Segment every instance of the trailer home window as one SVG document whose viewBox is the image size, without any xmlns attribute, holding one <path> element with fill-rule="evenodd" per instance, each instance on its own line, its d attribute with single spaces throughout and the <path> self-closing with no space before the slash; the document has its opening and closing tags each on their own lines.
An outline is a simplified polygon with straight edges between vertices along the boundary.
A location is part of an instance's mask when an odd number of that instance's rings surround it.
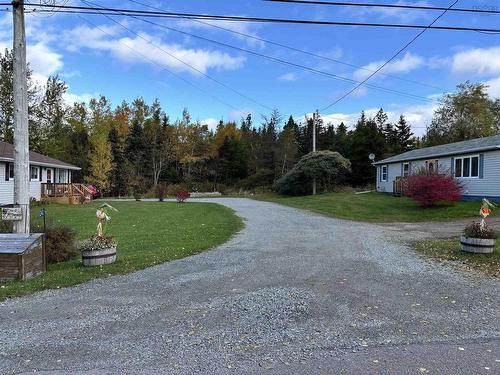
<svg viewBox="0 0 500 375">
<path fill-rule="evenodd" d="M 387 165 L 383 165 L 381 168 L 381 181 L 386 182 L 388 178 L 388 167 Z"/>
<path fill-rule="evenodd" d="M 410 173 L 410 164 L 408 163 L 403 163 L 403 177 L 408 177 Z"/>
<path fill-rule="evenodd" d="M 479 156 L 470 156 L 472 157 L 455 158 L 455 177 L 464 178 L 477 178 L 479 175 Z"/>
</svg>

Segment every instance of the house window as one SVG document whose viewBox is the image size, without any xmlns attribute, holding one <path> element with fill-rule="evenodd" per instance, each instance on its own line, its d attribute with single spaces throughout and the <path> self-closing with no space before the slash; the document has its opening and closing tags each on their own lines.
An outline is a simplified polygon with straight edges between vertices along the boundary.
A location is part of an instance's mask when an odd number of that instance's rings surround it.
<svg viewBox="0 0 500 375">
<path fill-rule="evenodd" d="M 39 167 L 31 166 L 30 171 L 31 171 L 30 176 L 31 174 L 31 180 L 38 180 L 39 178 Z"/>
<path fill-rule="evenodd" d="M 381 168 L 381 181 L 386 182 L 388 179 L 388 167 L 387 165 L 383 165 Z"/>
<path fill-rule="evenodd" d="M 59 169 L 57 170 L 58 174 L 58 179 L 59 183 L 66 183 L 66 170 L 62 169 Z"/>
<path fill-rule="evenodd" d="M 462 178 L 479 178 L 479 156 L 469 156 L 471 157 L 455 158 L 455 177 Z"/>
<path fill-rule="evenodd" d="M 6 163 L 5 166 L 5 181 L 13 180 L 14 178 L 14 167 L 13 163 Z"/>
<path fill-rule="evenodd" d="M 432 174 L 437 173 L 438 173 L 439 169 L 439 164 L 438 160 L 429 160 L 425 162 L 427 171 Z"/>
<path fill-rule="evenodd" d="M 403 177 L 405 177 L 409 176 L 410 172 L 410 163 L 403 163 Z"/>
</svg>

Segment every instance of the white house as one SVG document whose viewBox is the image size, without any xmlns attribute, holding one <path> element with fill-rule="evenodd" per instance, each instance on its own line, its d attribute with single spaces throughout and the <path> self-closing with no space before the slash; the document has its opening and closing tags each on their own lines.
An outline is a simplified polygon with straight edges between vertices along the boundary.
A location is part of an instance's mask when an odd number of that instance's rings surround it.
<svg viewBox="0 0 500 375">
<path fill-rule="evenodd" d="M 425 168 L 431 171 L 447 171 L 460 181 L 463 187 L 463 197 L 472 199 L 486 197 L 496 200 L 500 200 L 500 135 L 413 150 L 408 152 L 375 162 L 374 165 L 377 169 L 376 185 L 377 191 L 393 193 L 395 188 L 395 182 L 398 178 L 407 176 L 418 169 Z"/>
<path fill-rule="evenodd" d="M 80 170 L 80 168 L 70 164 L 30 151 L 30 174 L 31 178 L 30 187 L 30 196 L 39 201 L 42 197 L 42 185 L 49 186 L 54 186 L 46 184 L 63 184 L 70 185 L 72 181 L 72 171 Z M 13 162 L 14 148 L 12 144 L 6 143 L 0 140 L 0 205 L 10 204 L 14 204 L 14 173 Z"/>
</svg>

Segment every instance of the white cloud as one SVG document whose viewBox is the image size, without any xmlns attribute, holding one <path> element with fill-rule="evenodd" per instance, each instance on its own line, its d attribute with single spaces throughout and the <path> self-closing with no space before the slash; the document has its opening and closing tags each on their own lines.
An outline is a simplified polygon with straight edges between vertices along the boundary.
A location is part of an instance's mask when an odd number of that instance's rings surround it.
<svg viewBox="0 0 500 375">
<path fill-rule="evenodd" d="M 348 10 L 349 12 L 358 16 L 359 17 L 368 17 L 372 18 L 376 16 L 383 18 L 389 18 L 393 19 L 395 18 L 401 22 L 408 23 L 420 19 L 428 19 L 433 18 L 436 16 L 428 12 L 424 12 L 417 10 L 413 10 L 397 8 L 371 7 L 367 7 L 365 8 L 358 8 L 354 9 L 350 8 Z M 425 1 L 401 1 L 401 0 L 394 3 L 396 5 L 406 5 L 427 6 L 432 5 Z"/>
<path fill-rule="evenodd" d="M 63 56 L 51 50 L 48 46 L 41 42 L 27 47 L 27 59 L 30 63 L 31 68 L 37 73 L 43 75 L 47 76 L 53 74 L 59 70 L 63 67 Z"/>
<path fill-rule="evenodd" d="M 76 77 L 81 77 L 81 73 L 79 70 L 75 70 L 73 71 L 63 72 L 58 75 L 61 77 L 66 79 Z"/>
<path fill-rule="evenodd" d="M 199 122 L 203 125 L 207 125 L 210 130 L 215 131 L 219 122 L 220 121 L 214 118 L 209 118 Z"/>
<path fill-rule="evenodd" d="M 291 72 L 282 75 L 278 77 L 279 80 L 284 81 L 293 81 L 297 80 L 297 74 Z"/>
<path fill-rule="evenodd" d="M 414 55 L 408 52 L 402 58 L 394 60 L 385 66 L 380 72 L 388 74 L 395 73 L 405 73 L 413 70 L 418 68 L 424 64 L 424 60 L 421 56 Z M 363 69 L 359 69 L 354 72 L 354 78 L 358 80 L 362 80 L 369 76 L 372 72 L 378 69 L 386 62 L 384 61 L 376 61 L 363 66 Z"/>
<path fill-rule="evenodd" d="M 90 94 L 89 93 L 77 94 L 66 92 L 63 97 L 63 98 L 67 105 L 72 105 L 75 103 L 79 103 L 83 102 L 88 103 L 92 98 L 96 98 L 100 95 L 98 93 Z"/>
<path fill-rule="evenodd" d="M 230 70 L 239 68 L 245 60 L 245 57 L 234 56 L 218 51 L 214 51 L 202 49 L 185 48 L 178 44 L 165 44 L 158 38 L 145 33 L 142 33 L 133 38 L 125 37 L 114 37 L 106 36 L 96 28 L 90 28 L 86 26 L 79 26 L 68 33 L 69 48 L 76 50 L 80 48 L 85 48 L 111 52 L 116 57 L 126 62 L 133 63 L 139 62 L 155 63 L 179 71 L 187 71 L 197 75 L 197 73 L 186 65 L 189 64 L 204 74 L 210 69 L 221 69 Z M 159 48 L 156 48 L 147 42 L 150 41 Z M 110 29 L 111 33 L 116 33 L 115 29 Z M 105 25 L 98 27 L 105 30 Z M 182 63 L 180 59 L 186 63 Z"/>
<path fill-rule="evenodd" d="M 243 108 L 238 110 L 232 111 L 229 115 L 229 120 L 238 122 L 243 118 L 245 118 L 250 114 L 254 117 L 255 111 L 254 109 L 250 108 Z M 255 118 L 253 118 L 253 119 L 255 123 Z"/>
<path fill-rule="evenodd" d="M 485 82 L 485 83 L 488 87 L 488 94 L 494 98 L 500 98 L 500 77 L 498 77 Z"/>
<path fill-rule="evenodd" d="M 183 28 L 198 29 L 202 29 L 216 31 L 218 30 L 227 33 L 227 32 L 220 29 L 227 29 L 233 31 L 231 35 L 240 40 L 244 40 L 249 46 L 257 46 L 260 48 L 264 48 L 265 43 L 258 39 L 258 34 L 253 30 L 255 26 L 249 23 L 218 20 L 187 20 L 180 23 Z M 254 38 L 250 38 L 242 34 L 246 34 Z"/>
<path fill-rule="evenodd" d="M 425 132 L 425 128 L 429 125 L 432 120 L 434 113 L 438 106 L 437 102 L 428 104 L 418 105 L 411 105 L 407 106 L 403 105 L 396 105 L 387 110 L 386 113 L 390 122 L 394 123 L 398 121 L 401 114 L 403 114 L 409 125 L 411 125 L 413 133 L 418 136 L 422 136 Z M 340 113 L 320 114 L 325 124 L 331 123 L 336 126 L 343 122 L 348 128 L 353 129 L 360 116 L 360 112 L 350 113 L 346 113 L 338 112 Z M 367 118 L 374 117 L 379 110 L 379 108 L 367 108 L 364 111 Z M 293 116 L 300 122 L 304 121 L 304 116 Z M 312 113 L 307 113 L 307 117 L 312 117 Z M 498 88 L 500 91 L 500 80 L 499 78 Z"/>
<path fill-rule="evenodd" d="M 499 47 L 485 48 L 479 48 L 462 51 L 454 55 L 452 59 L 452 70 L 456 73 L 470 73 L 479 75 L 488 74 L 496 74 L 500 73 L 500 45 Z"/>
</svg>

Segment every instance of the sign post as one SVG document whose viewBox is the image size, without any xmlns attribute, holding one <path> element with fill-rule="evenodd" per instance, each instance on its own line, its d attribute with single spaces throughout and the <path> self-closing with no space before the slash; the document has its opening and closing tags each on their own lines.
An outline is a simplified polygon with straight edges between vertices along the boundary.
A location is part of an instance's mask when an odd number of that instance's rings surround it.
<svg viewBox="0 0 500 375">
<path fill-rule="evenodd" d="M 14 199 L 15 203 L 22 212 L 21 220 L 14 220 L 14 233 L 30 233 L 29 190 L 29 151 L 28 119 L 27 86 L 26 39 L 25 29 L 24 8 L 24 0 L 16 0 L 12 2 L 13 8 L 13 94 L 14 120 Z"/>
<path fill-rule="evenodd" d="M 24 220 L 23 219 L 23 211 L 21 207 L 6 207 L 8 208 L 3 208 L 1 209 L 2 219 L 4 221 L 12 221 L 16 222 Z"/>
</svg>

